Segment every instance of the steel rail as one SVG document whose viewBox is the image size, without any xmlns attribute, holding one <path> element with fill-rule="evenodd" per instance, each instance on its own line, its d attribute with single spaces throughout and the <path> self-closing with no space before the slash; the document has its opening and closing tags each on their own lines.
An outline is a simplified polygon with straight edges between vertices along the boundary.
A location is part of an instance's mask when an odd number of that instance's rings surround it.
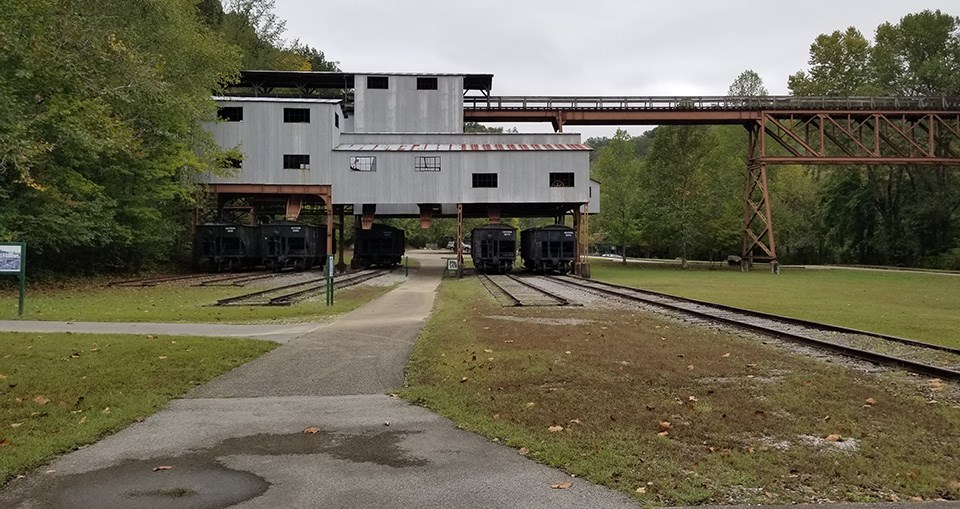
<svg viewBox="0 0 960 509">
<path fill-rule="evenodd" d="M 270 274 L 236 275 L 215 279 L 205 281 L 191 285 L 196 287 L 213 286 L 244 286 L 243 284 L 253 281 L 276 277 L 280 274 L 274 273 L 268 273 Z"/>
<path fill-rule="evenodd" d="M 544 294 L 551 298 L 555 299 L 559 302 L 558 306 L 565 306 L 570 304 L 569 300 L 560 296 L 555 293 L 536 286 L 514 275 L 507 274 L 506 276 L 510 279 L 520 284 L 535 290 Z"/>
<path fill-rule="evenodd" d="M 739 313 L 766 319 L 833 332 L 862 335 L 913 346 L 942 351 L 954 354 L 960 355 L 960 349 L 947 346 L 929 343 L 907 338 L 868 331 L 842 326 L 807 320 L 715 303 L 648 290 L 611 283 L 585 279 L 574 276 L 566 276 L 568 277 L 621 289 L 675 300 L 692 304 L 715 308 L 730 312 Z"/>
<path fill-rule="evenodd" d="M 108 283 L 107 286 L 155 286 L 160 283 L 197 278 L 210 277 L 210 274 L 191 274 L 189 275 L 165 276 L 118 281 Z"/>
<path fill-rule="evenodd" d="M 326 283 L 311 287 L 284 295 L 272 298 L 268 301 L 266 305 L 291 305 L 299 301 L 303 297 L 326 289 Z M 393 270 L 381 270 L 363 274 L 350 274 L 355 276 L 348 279 L 334 279 L 334 288 L 340 289 L 354 285 L 389 274 Z"/>
<path fill-rule="evenodd" d="M 558 282 L 583 289 L 591 290 L 613 296 L 657 306 L 707 320 L 726 324 L 764 334 L 805 344 L 832 351 L 851 357 L 869 361 L 877 364 L 900 367 L 913 372 L 941 378 L 960 380 L 960 371 L 926 364 L 911 360 L 846 346 L 821 340 L 800 334 L 789 332 L 714 314 L 625 293 L 626 291 L 655 296 L 727 311 L 733 311 L 750 316 L 759 316 L 752 311 L 715 305 L 629 287 L 590 280 L 588 285 L 583 278 L 555 277 Z"/>
<path fill-rule="evenodd" d="M 276 291 L 289 289 L 316 283 L 327 280 L 325 278 L 318 278 L 296 283 L 290 284 L 245 294 L 233 297 L 226 298 L 218 300 L 216 304 L 218 306 L 228 305 L 245 300 L 276 292 Z"/>
<path fill-rule="evenodd" d="M 494 281 L 486 274 L 478 274 L 480 280 L 483 285 L 494 298 L 498 300 L 494 292 L 491 288 L 496 288 L 509 299 L 515 303 L 510 307 L 523 306 L 521 300 Z"/>
</svg>

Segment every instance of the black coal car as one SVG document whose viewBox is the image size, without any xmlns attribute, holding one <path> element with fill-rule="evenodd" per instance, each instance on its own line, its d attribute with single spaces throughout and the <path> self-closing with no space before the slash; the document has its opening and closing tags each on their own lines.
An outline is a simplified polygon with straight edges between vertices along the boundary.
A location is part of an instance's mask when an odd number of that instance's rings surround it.
<svg viewBox="0 0 960 509">
<path fill-rule="evenodd" d="M 269 269 L 278 271 L 284 269 L 305 270 L 315 267 L 323 266 L 327 256 L 326 247 L 326 232 L 325 228 L 294 222 L 279 222 L 261 225 L 260 232 L 261 254 L 263 265 Z"/>
<path fill-rule="evenodd" d="M 544 227 L 528 229 L 521 232 L 521 255 L 525 269 L 535 272 L 554 272 L 565 274 L 571 271 L 575 262 L 576 252 L 575 229 L 562 225 L 552 225 Z"/>
<path fill-rule="evenodd" d="M 194 237 L 194 260 L 199 270 L 216 272 L 223 271 L 240 270 L 258 265 L 260 261 L 259 246 L 259 226 L 221 223 L 198 224 Z"/>
<path fill-rule="evenodd" d="M 354 252 L 350 267 L 354 269 L 373 266 L 388 267 L 394 267 L 400 264 L 405 251 L 405 232 L 401 229 L 381 224 L 373 224 L 369 230 L 357 229 L 354 244 Z"/>
<path fill-rule="evenodd" d="M 488 273 L 505 273 L 511 270 L 516 258 L 517 242 L 517 230 L 510 226 L 499 224 L 490 224 L 475 228 L 471 231 L 471 256 L 475 267 L 477 271 Z"/>
</svg>

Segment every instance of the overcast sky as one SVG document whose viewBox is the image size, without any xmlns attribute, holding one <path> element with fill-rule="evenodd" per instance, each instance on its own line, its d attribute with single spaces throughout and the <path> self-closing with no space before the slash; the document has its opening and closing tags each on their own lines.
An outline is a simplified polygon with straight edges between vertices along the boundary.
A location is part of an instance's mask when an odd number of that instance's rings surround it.
<svg viewBox="0 0 960 509">
<path fill-rule="evenodd" d="M 322 50 L 346 72 L 376 72 L 493 73 L 493 95 L 724 95 L 732 81 L 746 68 L 758 72 L 771 94 L 787 94 L 787 76 L 807 66 L 810 45 L 816 36 L 853 25 L 870 38 L 879 24 L 888 21 L 895 23 L 906 14 L 932 8 L 960 16 L 960 3 L 956 0 L 802 0 L 791 2 L 772 0 L 591 0 L 576 2 L 565 0 L 337 0 L 276 0 L 276 13 L 287 22 L 286 39 L 296 39 Z M 569 126 L 587 136 L 611 135 L 615 128 Z M 550 131 L 548 125 L 520 126 L 522 132 Z M 647 127 L 630 127 L 631 134 L 640 134 Z"/>
</svg>

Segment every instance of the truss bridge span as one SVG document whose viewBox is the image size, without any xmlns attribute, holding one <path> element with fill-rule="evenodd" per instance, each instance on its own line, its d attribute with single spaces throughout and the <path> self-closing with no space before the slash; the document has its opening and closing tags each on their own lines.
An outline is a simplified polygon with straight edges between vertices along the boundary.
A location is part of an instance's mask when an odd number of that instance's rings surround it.
<svg viewBox="0 0 960 509">
<path fill-rule="evenodd" d="M 960 166 L 960 97 L 829 97 L 785 96 L 746 97 L 716 96 L 656 97 L 544 96 L 483 96 L 464 97 L 464 120 L 479 122 L 550 122 L 559 133 L 565 125 L 741 125 L 748 130 L 747 162 L 742 257 L 746 265 L 755 260 L 772 262 L 771 268 L 776 269 L 777 257 L 767 183 L 766 165 L 778 164 Z"/>
</svg>

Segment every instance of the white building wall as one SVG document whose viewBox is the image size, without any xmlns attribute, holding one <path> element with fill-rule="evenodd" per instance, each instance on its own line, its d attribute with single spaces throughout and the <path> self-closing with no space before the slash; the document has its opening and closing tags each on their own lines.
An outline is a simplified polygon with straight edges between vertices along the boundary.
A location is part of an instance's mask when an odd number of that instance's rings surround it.
<svg viewBox="0 0 960 509">
<path fill-rule="evenodd" d="M 384 132 L 399 133 L 429 132 L 436 133 L 459 133 L 463 131 L 463 77 L 447 75 L 359 75 L 355 75 L 355 110 L 352 122 L 353 132 L 364 133 Z M 437 78 L 438 85 L 437 90 L 417 90 L 417 77 Z M 367 85 L 369 76 L 387 77 L 388 89 L 369 89 Z"/>
</svg>

